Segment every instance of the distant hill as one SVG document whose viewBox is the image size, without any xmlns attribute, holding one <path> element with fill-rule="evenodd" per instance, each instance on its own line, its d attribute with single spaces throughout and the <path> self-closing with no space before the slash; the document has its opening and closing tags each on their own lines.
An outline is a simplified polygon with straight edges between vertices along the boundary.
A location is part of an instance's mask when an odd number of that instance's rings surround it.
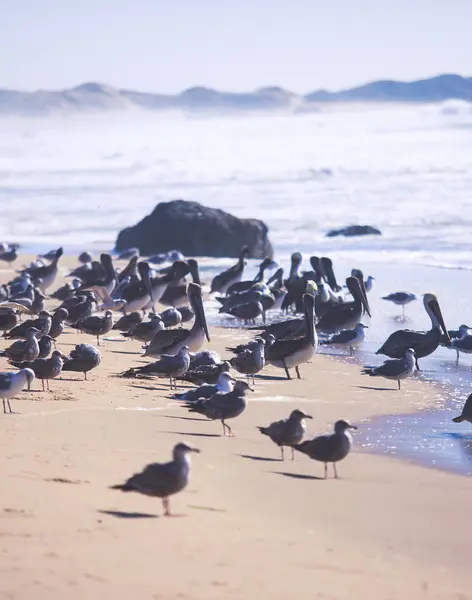
<svg viewBox="0 0 472 600">
<path fill-rule="evenodd" d="M 472 79 L 452 74 L 445 74 L 432 78 L 410 82 L 390 81 L 376 81 L 362 86 L 335 92 L 321 90 L 302 96 L 278 87 L 265 87 L 252 92 L 242 93 L 223 92 L 204 87 L 196 87 L 190 88 L 176 95 L 155 94 L 115 88 L 95 82 L 85 83 L 68 90 L 24 92 L 0 89 L 0 114 L 19 114 L 28 115 L 85 111 L 130 110 L 128 109 L 203 111 L 253 111 L 282 110 L 297 111 L 316 110 L 318 105 L 331 102 L 435 102 L 450 99 L 460 99 L 472 102 Z"/>
</svg>

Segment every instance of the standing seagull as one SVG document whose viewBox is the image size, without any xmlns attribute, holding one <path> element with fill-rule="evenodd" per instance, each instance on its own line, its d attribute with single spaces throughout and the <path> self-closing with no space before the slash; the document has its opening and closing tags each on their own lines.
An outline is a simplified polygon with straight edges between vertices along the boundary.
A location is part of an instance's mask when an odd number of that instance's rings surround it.
<svg viewBox="0 0 472 600">
<path fill-rule="evenodd" d="M 173 460 L 166 463 L 153 463 L 146 466 L 141 472 L 134 475 L 128 479 L 125 483 L 111 486 L 111 488 L 125 492 L 129 492 L 134 491 L 148 496 L 161 498 L 164 506 L 165 516 L 171 516 L 169 498 L 169 496 L 176 494 L 185 488 L 189 480 L 190 460 L 189 453 L 194 452 L 199 453 L 200 450 L 184 442 L 180 442 L 174 446 L 173 453 Z"/>
<path fill-rule="evenodd" d="M 236 371 L 247 376 L 248 380 L 252 375 L 252 380 L 254 385 L 254 375 L 260 372 L 265 367 L 265 356 L 264 352 L 266 341 L 260 337 L 257 341 L 256 347 L 252 349 L 247 349 L 230 359 L 230 363 Z"/>
<path fill-rule="evenodd" d="M 49 380 L 58 376 L 61 372 L 63 364 L 63 360 L 61 352 L 55 350 L 50 358 L 44 359 L 39 358 L 31 362 L 25 362 L 17 363 L 10 361 L 11 364 L 21 369 L 29 369 L 33 371 L 36 377 L 42 381 L 42 392 L 46 391 L 44 382 L 46 381 L 47 391 L 50 391 L 49 384 Z"/>
<path fill-rule="evenodd" d="M 225 420 L 237 417 L 243 413 L 247 405 L 247 401 L 245 396 L 248 390 L 252 390 L 247 382 L 241 381 L 236 381 L 233 391 L 226 393 L 217 393 L 208 399 L 185 404 L 184 407 L 189 409 L 189 412 L 195 412 L 203 415 L 212 420 L 220 420 L 223 426 L 223 435 L 233 437 L 234 435 L 230 426 L 226 424 Z"/>
<path fill-rule="evenodd" d="M 38 341 L 36 335 L 40 333 L 40 331 L 34 327 L 30 327 L 26 333 L 26 340 L 18 340 L 8 347 L 2 352 L 0 352 L 0 356 L 4 356 L 15 361 L 34 361 L 39 355 L 40 350 Z"/>
<path fill-rule="evenodd" d="M 417 300 L 417 295 L 409 292 L 395 292 L 381 298 L 384 300 L 392 302 L 397 305 L 402 306 L 402 318 L 405 319 L 405 306 L 413 301 Z"/>
<path fill-rule="evenodd" d="M 337 334 L 335 334 L 324 340 L 320 340 L 320 345 L 348 346 L 352 357 L 354 354 L 354 348 L 362 343 L 365 339 L 365 329 L 369 327 L 362 323 L 357 323 L 353 329 L 342 330 Z"/>
<path fill-rule="evenodd" d="M 62 369 L 64 371 L 80 372 L 84 374 L 84 379 L 87 380 L 87 373 L 97 367 L 101 361 L 101 355 L 97 348 L 89 344 L 79 344 L 70 352 L 69 356 L 63 358 L 64 363 Z"/>
<path fill-rule="evenodd" d="M 263 434 L 268 436 L 272 441 L 280 447 L 281 453 L 281 460 L 284 461 L 284 445 L 292 448 L 292 460 L 294 460 L 294 451 L 293 447 L 301 442 L 306 430 L 304 419 L 312 419 L 313 417 L 296 408 L 287 419 L 280 420 L 272 423 L 266 427 L 258 427 L 259 431 Z"/>
<path fill-rule="evenodd" d="M 467 399 L 463 407 L 461 415 L 456 417 L 452 419 L 453 422 L 458 423 L 465 421 L 472 423 L 472 394 L 470 394 Z"/>
<path fill-rule="evenodd" d="M 177 389 L 176 378 L 185 375 L 190 365 L 190 358 L 188 346 L 183 346 L 177 355 L 161 355 L 159 360 L 141 367 L 133 368 L 122 374 L 123 377 L 134 377 L 139 374 L 149 375 L 161 377 L 168 377 L 170 389 Z"/>
<path fill-rule="evenodd" d="M 113 316 L 111 311 L 108 309 L 103 317 L 94 315 L 86 317 L 86 318 L 78 322 L 76 326 L 78 330 L 97 337 L 97 345 L 100 346 L 100 336 L 106 335 L 113 327 Z"/>
<path fill-rule="evenodd" d="M 294 446 L 295 450 L 303 453 L 313 459 L 324 463 L 324 478 L 326 479 L 328 475 L 328 463 L 332 463 L 335 478 L 338 478 L 336 463 L 344 459 L 350 451 L 352 442 L 352 438 L 348 430 L 351 429 L 355 430 L 357 427 L 348 423 L 343 420 L 338 420 L 334 426 L 334 434 L 320 436 L 313 439 Z"/>
<path fill-rule="evenodd" d="M 387 360 L 381 365 L 377 367 L 366 367 L 360 372 L 372 376 L 379 376 L 393 380 L 397 380 L 399 391 L 401 387 L 400 381 L 411 376 L 415 370 L 415 352 L 412 348 L 408 348 L 405 352 L 404 358 Z"/>
<path fill-rule="evenodd" d="M 429 355 L 437 349 L 442 339 L 441 328 L 445 337 L 446 343 L 450 343 L 450 339 L 449 334 L 446 328 L 438 300 L 435 294 L 431 293 L 426 293 L 423 297 L 424 308 L 431 321 L 431 329 L 426 332 L 421 332 L 409 330 L 399 330 L 392 333 L 376 353 L 386 355 L 392 358 L 403 358 L 407 349 L 411 348 L 415 351 L 416 365 L 419 371 L 418 359 Z"/>
<path fill-rule="evenodd" d="M 12 413 L 10 402 L 10 399 L 20 392 L 27 383 L 29 389 L 35 377 L 34 373 L 30 368 L 25 368 L 18 372 L 4 372 L 0 373 L 0 396 L 3 402 L 3 409 L 5 414 L 7 414 L 5 400 L 6 402 L 10 413 Z"/>
</svg>

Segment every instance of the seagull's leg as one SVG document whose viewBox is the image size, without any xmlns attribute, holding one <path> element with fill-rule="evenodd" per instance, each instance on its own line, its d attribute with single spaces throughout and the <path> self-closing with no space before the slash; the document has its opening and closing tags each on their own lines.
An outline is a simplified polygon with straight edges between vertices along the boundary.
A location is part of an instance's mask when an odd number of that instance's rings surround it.
<svg viewBox="0 0 472 600">
<path fill-rule="evenodd" d="M 402 319 L 405 320 L 405 305 L 402 305 Z"/>
<path fill-rule="evenodd" d="M 42 390 L 44 393 L 45 389 L 44 379 L 40 380 L 42 381 Z"/>
<path fill-rule="evenodd" d="M 295 456 L 293 445 L 291 448 L 292 458 L 291 460 L 293 461 Z"/>
<path fill-rule="evenodd" d="M 10 401 L 9 397 L 7 400 L 7 404 L 9 409 L 10 414 L 11 413 L 13 412 L 11 408 Z"/>
<path fill-rule="evenodd" d="M 87 380 L 87 372 L 84 372 L 84 379 Z"/>
<path fill-rule="evenodd" d="M 456 367 L 458 366 L 459 362 L 459 351 L 457 348 L 456 350 L 457 355 L 456 360 Z"/>
<path fill-rule="evenodd" d="M 100 339 L 98 334 L 97 337 L 97 346 L 100 346 Z"/>
<path fill-rule="evenodd" d="M 328 466 L 326 462 L 324 465 L 324 478 L 327 479 L 328 475 Z"/>
<path fill-rule="evenodd" d="M 280 446 L 281 454 L 281 460 L 284 461 L 284 450 L 283 446 Z"/>
<path fill-rule="evenodd" d="M 421 370 L 418 363 L 418 359 L 416 357 L 415 359 L 416 368 L 418 371 L 422 371 Z"/>
<path fill-rule="evenodd" d="M 162 501 L 164 508 L 164 515 L 167 516 L 172 516 L 170 510 L 170 506 L 169 499 L 168 497 L 164 497 L 162 500 Z"/>
<path fill-rule="evenodd" d="M 298 379 L 301 379 L 300 370 L 299 372 L 299 367 L 298 364 L 295 368 L 295 369 L 297 376 Z"/>
<path fill-rule="evenodd" d="M 3 409 L 5 415 L 7 411 L 6 412 L 5 398 L 2 399 L 3 405 Z"/>
<path fill-rule="evenodd" d="M 223 425 L 228 431 L 228 437 L 234 437 L 234 435 L 230 426 L 225 423 L 223 419 L 222 421 Z M 226 436 L 226 433 L 225 434 Z"/>
<path fill-rule="evenodd" d="M 290 375 L 289 371 L 287 367 L 284 359 L 283 358 L 282 362 L 288 379 L 292 379 Z"/>
<path fill-rule="evenodd" d="M 401 386 L 400 379 L 397 380 L 398 384 L 398 390 L 402 389 L 401 388 Z"/>
<path fill-rule="evenodd" d="M 352 345 L 350 345 L 350 356 L 353 356 L 354 355 L 354 351 Z"/>
<path fill-rule="evenodd" d="M 46 380 L 47 391 L 50 391 L 50 386 L 49 379 Z"/>
<path fill-rule="evenodd" d="M 252 381 L 253 385 L 255 385 L 255 381 L 254 374 L 252 376 Z"/>
<path fill-rule="evenodd" d="M 338 474 L 337 472 L 336 465 L 337 464 L 333 463 L 333 468 L 335 476 L 335 478 L 338 478 Z"/>
</svg>

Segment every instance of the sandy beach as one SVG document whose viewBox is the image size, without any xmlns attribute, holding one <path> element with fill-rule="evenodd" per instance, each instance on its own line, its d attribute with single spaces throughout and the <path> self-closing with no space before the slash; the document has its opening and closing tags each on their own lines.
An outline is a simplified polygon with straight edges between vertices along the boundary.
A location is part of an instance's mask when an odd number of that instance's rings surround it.
<svg viewBox="0 0 472 600">
<path fill-rule="evenodd" d="M 401 391 L 394 390 L 397 383 L 363 377 L 354 363 L 319 355 L 301 369 L 303 380 L 286 381 L 282 371 L 268 367 L 257 380 L 246 412 L 231 423 L 236 437 L 222 438 L 220 424 L 190 414 L 170 398 L 166 380 L 124 379 L 115 375 L 142 362 L 139 343 L 113 337 L 103 342 L 103 362 L 84 382 L 81 374 L 67 373 L 51 383 L 51 392 L 42 394 L 40 382 L 11 402 L 16 415 L 0 415 L 0 467 L 3 479 L 0 500 L 0 599 L 28 599 L 136 598 L 207 600 L 230 598 L 263 600 L 295 597 L 305 599 L 472 599 L 469 557 L 472 535 L 470 516 L 471 479 L 364 452 L 358 445 L 338 467 L 340 479 L 323 480 L 323 465 L 298 454 L 294 460 L 280 461 L 278 448 L 256 428 L 288 415 L 293 408 L 302 408 L 313 416 L 308 435 L 327 432 L 340 417 L 360 426 L 375 415 L 403 413 L 439 403 L 438 388 L 414 379 L 406 381 Z M 168 460 L 173 444 L 185 439 L 203 451 L 193 458 L 190 486 L 170 501 L 176 518 L 164 518 L 160 500 L 109 490 L 149 462 Z M 244 331 L 212 328 L 210 347 L 225 356 L 224 346 L 250 336 Z M 93 338 L 68 329 L 58 340 L 58 349 L 67 354 L 78 342 L 93 342 Z M 2 282 L 12 276 L 12 270 L 2 269 Z M 8 370 L 7 359 L 1 358 L 1 371 Z"/>
</svg>

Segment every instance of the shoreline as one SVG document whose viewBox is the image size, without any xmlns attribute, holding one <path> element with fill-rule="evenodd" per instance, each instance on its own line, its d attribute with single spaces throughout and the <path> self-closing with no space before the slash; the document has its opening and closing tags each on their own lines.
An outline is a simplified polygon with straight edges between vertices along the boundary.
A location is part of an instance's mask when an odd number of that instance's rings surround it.
<svg viewBox="0 0 472 600">
<path fill-rule="evenodd" d="M 0 503 L 1 598 L 99 599 L 106 593 L 120 600 L 135 592 L 147 600 L 220 600 L 224 597 L 282 600 L 295 593 L 303 600 L 315 597 L 344 600 L 355 592 L 366 600 L 378 600 L 380 587 L 384 596 L 392 599 L 415 598 L 457 599 L 470 597 L 470 567 L 468 558 L 472 528 L 466 516 L 470 505 L 470 479 L 362 450 L 354 435 L 353 452 L 338 465 L 340 479 L 321 480 L 323 465 L 298 454 L 294 460 L 279 461 L 278 448 L 256 428 L 286 415 L 300 405 L 315 418 L 308 422 L 307 438 L 330 430 L 336 419 L 344 418 L 364 428 L 374 415 L 431 406 L 440 397 L 421 381 L 408 380 L 399 393 L 389 381 L 365 390 L 373 379 L 360 374 L 354 364 L 319 354 L 301 368 L 302 380 L 286 380 L 282 370 L 269 367 L 256 379 L 255 392 L 249 395 L 248 409 L 231 423 L 236 437 L 223 439 L 219 422 L 191 418 L 178 401 L 170 399 L 166 380 L 128 380 L 115 375 L 142 361 L 139 342 L 113 340 L 104 341 L 102 363 L 84 382 L 80 374 L 71 373 L 51 382 L 51 393 L 23 392 L 11 402 L 16 415 L 0 415 L 0 466 L 4 481 Z M 203 451 L 193 459 L 189 487 L 171 499 L 172 510 L 182 518 L 163 518 L 160 500 L 108 490 L 149 462 L 167 460 L 174 442 L 188 440 Z M 211 327 L 212 342 L 204 346 L 225 355 L 224 346 L 249 338 L 245 330 Z M 94 342 L 91 337 L 70 330 L 58 339 L 58 349 L 67 353 L 79 342 Z"/>
</svg>

